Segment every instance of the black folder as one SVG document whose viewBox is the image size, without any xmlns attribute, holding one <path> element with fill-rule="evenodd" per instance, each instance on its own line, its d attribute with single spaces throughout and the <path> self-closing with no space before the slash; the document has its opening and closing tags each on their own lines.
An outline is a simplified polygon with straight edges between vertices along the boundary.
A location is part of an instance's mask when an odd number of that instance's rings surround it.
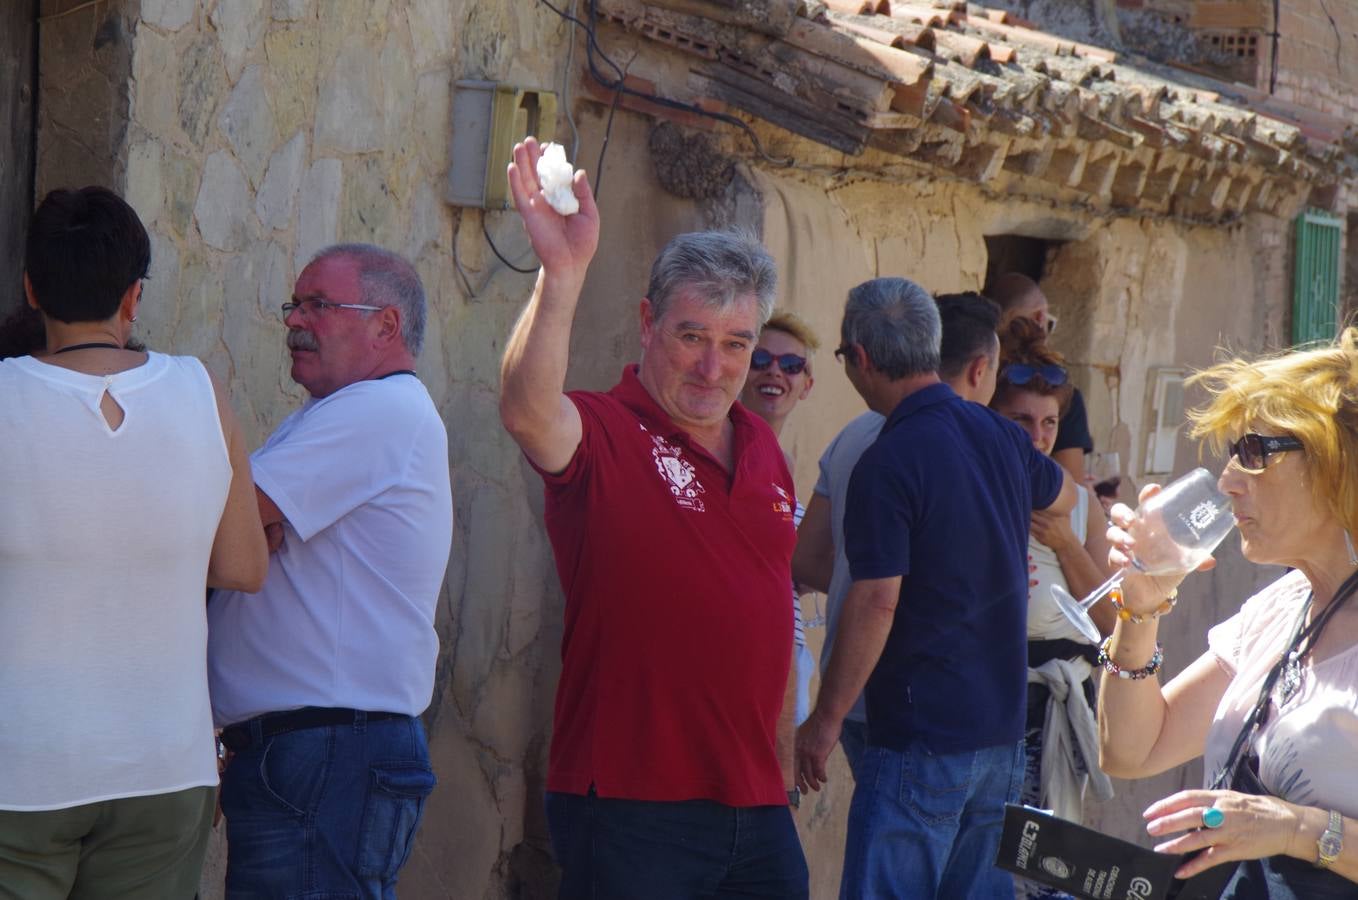
<svg viewBox="0 0 1358 900">
<path fill-rule="evenodd" d="M 1089 900 L 1218 900 L 1235 867 L 1231 865 L 1218 865 L 1184 881 L 1172 875 L 1193 854 L 1161 854 L 1059 818 L 1048 812 L 1012 803 L 1006 806 L 1003 833 L 995 865 L 1015 874 Z"/>
</svg>

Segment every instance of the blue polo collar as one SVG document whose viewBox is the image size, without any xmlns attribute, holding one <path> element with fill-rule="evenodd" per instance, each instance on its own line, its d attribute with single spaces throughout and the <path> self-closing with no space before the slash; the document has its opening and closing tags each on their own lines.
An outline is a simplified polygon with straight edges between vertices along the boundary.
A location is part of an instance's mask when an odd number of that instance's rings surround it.
<svg viewBox="0 0 1358 900">
<path fill-rule="evenodd" d="M 928 406 L 960 398 L 947 382 L 939 382 L 916 391 L 904 398 L 890 414 L 883 426 L 882 434 L 888 431 L 905 419 Z"/>
</svg>

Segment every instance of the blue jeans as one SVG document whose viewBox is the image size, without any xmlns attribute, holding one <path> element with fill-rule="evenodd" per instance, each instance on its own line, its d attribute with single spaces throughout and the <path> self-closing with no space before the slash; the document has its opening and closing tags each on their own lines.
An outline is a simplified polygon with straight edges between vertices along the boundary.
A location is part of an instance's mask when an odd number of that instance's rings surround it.
<svg viewBox="0 0 1358 900">
<path fill-rule="evenodd" d="M 588 796 L 548 792 L 545 805 L 555 858 L 563 871 L 560 900 L 707 900 L 762 897 L 795 900 L 809 898 L 808 870 L 788 806 L 735 807 L 704 800 L 657 802 L 599 798 L 591 792 Z"/>
<path fill-rule="evenodd" d="M 398 873 L 408 857 L 427 797 L 435 785 L 423 727 L 416 718 L 402 717 L 378 721 L 359 720 L 349 725 L 308 728 L 268 738 L 235 755 L 222 778 L 221 804 L 227 825 L 228 849 L 226 897 L 230 900 L 290 900 L 295 897 L 323 897 L 329 900 L 393 900 Z"/>
<path fill-rule="evenodd" d="M 849 815 L 841 900 L 877 900 L 881 898 L 938 898 L 942 900 L 1013 900 L 1014 888 L 1011 876 L 994 865 L 1000 839 L 1004 803 L 1016 801 L 1024 772 L 1024 750 L 1022 742 L 955 754 L 933 754 L 917 741 L 901 752 L 869 745 L 860 764 Z"/>
</svg>

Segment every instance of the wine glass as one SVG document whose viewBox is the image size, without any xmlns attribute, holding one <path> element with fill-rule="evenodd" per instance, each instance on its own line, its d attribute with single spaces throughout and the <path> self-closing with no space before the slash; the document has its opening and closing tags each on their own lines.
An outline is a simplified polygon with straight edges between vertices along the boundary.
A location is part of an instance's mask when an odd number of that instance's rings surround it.
<svg viewBox="0 0 1358 900">
<path fill-rule="evenodd" d="M 1199 467 L 1176 480 L 1138 507 L 1134 521 L 1129 527 L 1136 537 L 1136 550 L 1130 565 L 1146 575 L 1170 575 L 1191 572 L 1208 559 L 1234 525 L 1229 498 L 1217 489 L 1216 480 L 1206 469 Z M 1127 569 L 1121 569 L 1082 600 L 1077 601 L 1060 585 L 1052 585 L 1052 595 L 1063 614 L 1090 641 L 1097 643 L 1103 638 L 1088 613 L 1089 608 L 1122 584 Z"/>
</svg>

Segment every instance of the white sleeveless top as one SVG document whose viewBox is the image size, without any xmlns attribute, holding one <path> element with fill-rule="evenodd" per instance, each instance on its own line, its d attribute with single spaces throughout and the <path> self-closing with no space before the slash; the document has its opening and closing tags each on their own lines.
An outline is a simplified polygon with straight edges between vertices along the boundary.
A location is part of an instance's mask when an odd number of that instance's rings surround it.
<svg viewBox="0 0 1358 900">
<path fill-rule="evenodd" d="M 1057 584 L 1068 590 L 1068 586 L 1055 551 L 1030 536 L 1028 547 L 1028 563 L 1029 605 L 1027 623 L 1027 636 L 1029 640 L 1038 640 L 1063 638 L 1087 644 L 1088 640 L 1069 622 L 1056 605 L 1051 592 L 1052 585 Z M 1077 486 L 1077 502 L 1070 515 L 1072 529 L 1082 544 L 1086 539 L 1090 494 L 1083 486 Z"/>
<path fill-rule="evenodd" d="M 145 365 L 106 377 L 81 374 L 26 357 L 0 361 L 0 469 L 7 479 L 0 516 L 0 810 L 57 809 L 115 798 L 155 794 L 217 784 L 206 670 L 205 582 L 210 552 L 227 497 L 231 467 L 210 379 L 198 359 L 150 354 Z M 98 407 L 105 390 L 126 413 L 121 426 L 112 430 Z"/>
</svg>

